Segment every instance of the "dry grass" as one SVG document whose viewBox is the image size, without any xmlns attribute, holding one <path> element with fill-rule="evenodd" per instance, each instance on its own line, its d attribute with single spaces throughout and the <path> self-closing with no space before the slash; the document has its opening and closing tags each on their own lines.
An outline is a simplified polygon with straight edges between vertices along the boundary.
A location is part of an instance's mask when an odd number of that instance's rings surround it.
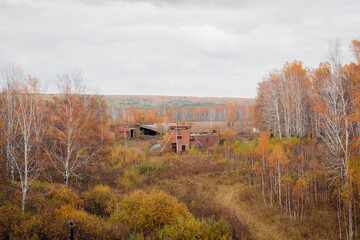
<svg viewBox="0 0 360 240">
<path fill-rule="evenodd" d="M 245 202 L 239 202 L 237 199 L 240 189 L 244 187 L 242 183 L 230 186 L 220 186 L 216 194 L 216 200 L 221 204 L 226 207 L 231 207 L 235 213 L 237 217 L 243 221 L 248 227 L 250 231 L 255 237 L 255 239 L 267 239 L 282 240 L 291 239 L 287 235 L 272 222 L 266 221 L 266 219 L 257 217 L 256 208 L 249 208 Z"/>
</svg>

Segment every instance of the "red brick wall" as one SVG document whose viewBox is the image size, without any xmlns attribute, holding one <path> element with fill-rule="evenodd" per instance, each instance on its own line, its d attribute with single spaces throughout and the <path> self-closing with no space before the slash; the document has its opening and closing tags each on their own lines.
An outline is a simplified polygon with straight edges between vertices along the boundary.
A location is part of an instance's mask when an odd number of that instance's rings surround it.
<svg viewBox="0 0 360 240">
<path fill-rule="evenodd" d="M 126 134 L 126 138 L 129 139 L 130 139 L 130 127 L 128 126 L 117 125 L 113 125 L 111 126 L 110 127 L 110 131 L 114 133 L 116 139 L 124 139 Z"/>
<path fill-rule="evenodd" d="M 188 151 L 190 147 L 190 132 L 191 126 L 183 125 L 181 126 L 176 126 L 178 127 L 172 126 L 170 128 L 170 136 L 171 134 L 170 144 L 177 143 L 177 149 L 178 153 L 181 153 L 183 150 L 183 144 L 185 148 L 184 151 Z M 176 127 L 176 131 L 175 129 Z"/>
</svg>

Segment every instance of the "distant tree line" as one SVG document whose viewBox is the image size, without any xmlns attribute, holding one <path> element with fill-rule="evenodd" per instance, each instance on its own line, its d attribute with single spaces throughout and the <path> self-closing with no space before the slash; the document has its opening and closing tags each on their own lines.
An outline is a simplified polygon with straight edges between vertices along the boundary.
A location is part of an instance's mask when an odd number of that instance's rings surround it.
<svg viewBox="0 0 360 240">
<path fill-rule="evenodd" d="M 253 108 L 251 105 L 236 105 L 232 102 L 228 102 L 226 105 L 220 106 L 185 107 L 168 107 L 164 104 L 151 109 L 137 109 L 131 105 L 129 108 L 119 109 L 110 105 L 108 111 L 114 122 L 119 122 L 143 124 L 149 124 L 166 122 L 189 121 L 226 121 L 228 125 L 232 125 L 236 122 L 240 122 L 244 124 L 251 123 Z"/>
</svg>

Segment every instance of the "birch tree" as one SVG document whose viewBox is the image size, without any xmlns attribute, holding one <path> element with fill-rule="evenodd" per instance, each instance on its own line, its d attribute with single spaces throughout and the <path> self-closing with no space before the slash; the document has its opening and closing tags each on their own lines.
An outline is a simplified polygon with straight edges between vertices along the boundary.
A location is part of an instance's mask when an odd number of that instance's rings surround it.
<svg viewBox="0 0 360 240">
<path fill-rule="evenodd" d="M 68 184 L 71 176 L 81 179 L 83 170 L 86 166 L 94 160 L 98 151 L 102 139 L 101 135 L 102 125 L 105 113 L 104 103 L 94 95 L 90 95 L 86 93 L 86 89 L 83 84 L 82 74 L 79 72 L 58 75 L 57 87 L 59 94 L 54 95 L 54 100 L 50 107 L 51 119 L 51 126 L 49 139 L 49 143 L 46 150 L 54 167 L 63 177 L 64 184 Z"/>
<path fill-rule="evenodd" d="M 21 68 L 14 65 L 10 65 L 2 69 L 2 75 L 3 83 L 1 95 L 1 102 L 0 115 L 1 121 L 4 125 L 1 130 L 1 134 L 5 139 L 4 143 L 2 147 L 2 153 L 4 158 L 6 162 L 6 167 L 7 173 L 11 181 L 14 181 L 15 175 L 15 164 L 14 166 L 16 155 L 16 137 L 17 135 L 16 120 L 17 103 L 16 99 L 17 93 L 16 95 L 17 88 L 22 80 L 23 81 L 25 77 L 24 73 Z"/>
<path fill-rule="evenodd" d="M 289 124 L 293 123 L 293 125 L 290 129 L 290 135 L 295 135 L 299 136 L 306 133 L 306 130 L 309 111 L 309 94 L 310 82 L 307 73 L 306 69 L 304 69 L 301 61 L 295 61 L 292 63 L 287 63 L 283 68 L 283 72 L 286 88 L 289 92 L 289 95 L 287 97 L 286 103 L 288 103 L 288 112 L 291 114 L 289 118 L 290 121 Z"/>
<path fill-rule="evenodd" d="M 318 76 L 321 79 L 316 79 L 320 87 L 316 89 L 313 99 L 313 106 L 315 111 L 319 114 L 321 121 L 321 140 L 325 143 L 327 150 L 325 153 L 327 157 L 326 164 L 328 171 L 333 177 L 333 183 L 337 183 L 338 189 L 338 214 L 339 226 L 340 232 L 341 193 L 346 185 L 350 184 L 347 177 L 349 170 L 349 163 L 351 151 L 350 146 L 350 140 L 353 128 L 350 117 L 352 110 L 352 97 L 349 84 L 344 77 L 342 69 L 340 51 L 340 46 L 337 41 L 332 47 L 330 57 L 331 63 L 326 65 L 330 69 L 319 72 L 331 73 Z M 353 240 L 353 215 L 352 204 L 348 204 L 347 213 L 348 238 Z"/>
<path fill-rule="evenodd" d="M 270 138 L 270 134 L 267 130 L 267 132 L 262 132 L 260 136 L 259 143 L 255 150 L 257 154 L 261 157 L 262 161 L 261 173 L 262 193 L 264 203 L 266 206 L 265 188 L 265 184 L 266 164 L 266 158 L 268 157 L 270 149 L 269 142 Z"/>
<path fill-rule="evenodd" d="M 39 85 L 35 78 L 29 76 L 24 84 L 20 84 L 14 91 L 15 96 L 14 100 L 16 105 L 15 120 L 17 134 L 15 143 L 16 151 L 16 155 L 14 161 L 15 168 L 17 173 L 17 179 L 19 182 L 21 189 L 22 196 L 21 201 L 21 209 L 24 214 L 28 191 L 33 181 L 38 178 L 43 168 L 42 155 L 43 151 L 42 150 L 43 139 L 45 132 L 46 125 L 45 122 L 46 110 L 44 102 L 43 102 L 39 93 Z"/>
<path fill-rule="evenodd" d="M 237 107 L 234 102 L 227 102 L 227 104 L 225 106 L 225 115 L 226 121 L 229 126 L 233 126 L 236 121 L 236 119 L 238 111 Z"/>
</svg>

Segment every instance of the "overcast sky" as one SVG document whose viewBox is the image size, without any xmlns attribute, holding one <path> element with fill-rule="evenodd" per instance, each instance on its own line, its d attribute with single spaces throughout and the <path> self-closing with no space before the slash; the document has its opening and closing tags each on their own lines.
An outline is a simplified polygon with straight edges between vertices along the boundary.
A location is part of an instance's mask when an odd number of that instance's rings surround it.
<svg viewBox="0 0 360 240">
<path fill-rule="evenodd" d="M 348 47 L 352 39 L 360 37 L 360 0 L 350 1 L 304 1 L 196 0 L 30 0 L 0 0 L 0 67 L 12 62 L 19 65 L 27 72 L 35 75 L 44 82 L 52 83 L 56 78 L 56 74 L 76 70 L 83 71 L 88 86 L 99 89 L 102 94 L 134 94 L 204 96 L 255 97 L 257 84 L 270 71 L 276 68 L 281 68 L 286 61 L 301 60 L 305 66 L 315 67 L 326 58 L 329 41 L 340 38 L 345 52 L 345 58 L 349 61 Z"/>
</svg>

